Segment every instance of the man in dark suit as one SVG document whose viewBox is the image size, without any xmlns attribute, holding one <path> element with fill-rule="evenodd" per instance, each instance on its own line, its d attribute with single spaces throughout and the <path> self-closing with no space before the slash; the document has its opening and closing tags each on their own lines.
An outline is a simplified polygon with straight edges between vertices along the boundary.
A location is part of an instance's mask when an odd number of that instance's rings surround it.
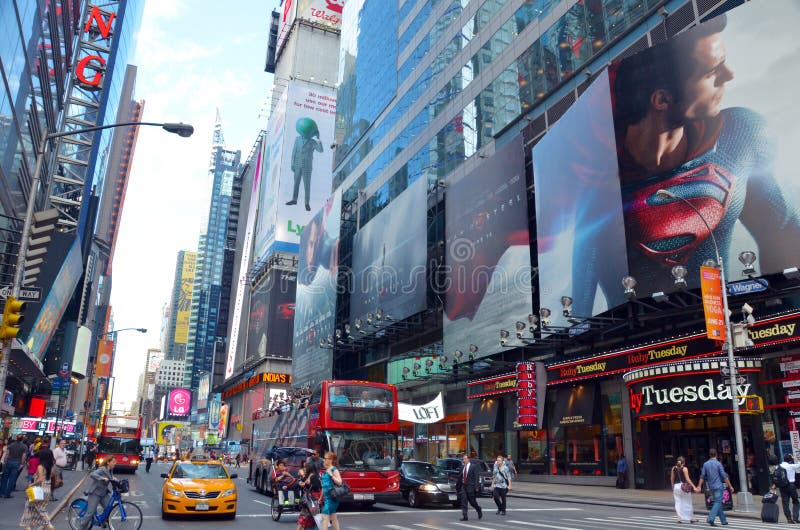
<svg viewBox="0 0 800 530">
<path fill-rule="evenodd" d="M 476 496 L 480 488 L 480 470 L 479 466 L 475 464 L 471 464 L 469 456 L 465 453 L 462 458 L 463 464 L 456 483 L 456 489 L 460 494 L 462 514 L 461 522 L 468 520 L 468 506 L 470 505 L 477 511 L 479 520 L 482 518 L 482 510 L 476 500 Z"/>
</svg>

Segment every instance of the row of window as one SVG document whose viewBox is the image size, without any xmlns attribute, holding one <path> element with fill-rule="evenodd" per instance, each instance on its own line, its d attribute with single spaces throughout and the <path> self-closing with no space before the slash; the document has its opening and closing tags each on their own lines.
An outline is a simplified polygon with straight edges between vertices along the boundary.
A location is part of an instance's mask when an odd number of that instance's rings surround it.
<svg viewBox="0 0 800 530">
<path fill-rule="evenodd" d="M 397 171 L 384 184 L 375 194 L 375 198 L 364 203 L 360 212 L 362 226 L 412 182 L 424 176 L 432 183 L 445 177 L 516 118 L 527 112 L 547 94 L 576 73 L 607 44 L 641 19 L 660 0 L 584 0 L 571 8 L 441 129 Z M 363 189 L 419 135 L 435 116 L 505 49 L 523 28 L 540 17 L 543 4 L 527 4 L 502 26 L 462 70 L 421 113 L 411 120 L 408 127 L 350 188 Z"/>
</svg>

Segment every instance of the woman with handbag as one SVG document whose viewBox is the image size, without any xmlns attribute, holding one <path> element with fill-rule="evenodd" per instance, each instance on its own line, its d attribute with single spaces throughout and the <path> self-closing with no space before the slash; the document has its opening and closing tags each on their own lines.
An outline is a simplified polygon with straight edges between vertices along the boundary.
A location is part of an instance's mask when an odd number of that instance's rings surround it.
<svg viewBox="0 0 800 530">
<path fill-rule="evenodd" d="M 54 459 L 51 451 L 40 451 L 39 458 L 39 463 L 35 477 L 31 485 L 32 488 L 41 488 L 41 495 L 36 494 L 36 498 L 42 500 L 26 500 L 24 510 L 20 522 L 20 526 L 28 530 L 35 527 L 51 530 L 55 530 L 51 523 L 47 509 L 50 497 L 50 486 L 51 476 L 54 466 Z"/>
<path fill-rule="evenodd" d="M 334 486 L 339 486 L 344 484 L 338 469 L 338 458 L 336 454 L 332 452 L 326 452 L 324 456 L 324 471 L 321 478 L 324 503 L 320 513 L 322 514 L 322 526 L 319 528 L 328 529 L 329 523 L 333 525 L 334 530 L 340 530 L 337 513 L 339 505 L 339 501 L 334 499 L 332 493 Z"/>
<path fill-rule="evenodd" d="M 676 464 L 671 471 L 671 482 L 673 486 L 673 494 L 675 501 L 675 509 L 679 523 L 694 523 L 699 520 L 694 517 L 692 499 L 692 492 L 700 492 L 699 488 L 695 485 L 691 479 L 683 456 L 677 458 Z"/>
</svg>

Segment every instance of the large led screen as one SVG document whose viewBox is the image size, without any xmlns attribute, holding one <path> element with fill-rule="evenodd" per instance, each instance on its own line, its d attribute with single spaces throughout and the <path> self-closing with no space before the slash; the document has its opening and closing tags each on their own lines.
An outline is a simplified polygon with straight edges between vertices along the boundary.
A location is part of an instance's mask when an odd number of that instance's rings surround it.
<svg viewBox="0 0 800 530">
<path fill-rule="evenodd" d="M 800 187 L 795 156 L 800 135 L 796 109 L 796 90 L 800 83 L 800 45 L 792 36 L 800 21 L 800 4 L 793 0 L 755 0 L 706 22 L 666 42 L 625 59 L 610 67 L 614 117 L 630 273 L 638 282 L 636 290 L 640 296 L 673 288 L 672 266 L 687 266 L 689 286 L 698 286 L 702 261 L 715 257 L 715 239 L 731 280 L 742 278 L 739 253 L 750 250 L 757 252 L 756 269 L 762 273 L 776 273 L 800 263 L 800 220 L 797 209 Z M 659 189 L 686 200 L 665 196 Z M 716 236 L 711 238 L 702 217 Z"/>
<path fill-rule="evenodd" d="M 249 325 L 247 339 L 247 358 L 268 356 L 290 357 L 292 350 L 292 338 L 295 312 L 296 272 L 274 269 L 269 271 L 265 279 L 251 292 Z"/>
<path fill-rule="evenodd" d="M 354 326 L 357 319 L 363 320 L 364 331 L 371 332 L 376 330 L 367 328 L 366 315 L 380 310 L 394 321 L 401 320 L 426 308 L 427 285 L 426 278 L 427 238 L 427 188 L 425 179 L 419 179 L 373 218 L 355 234 L 353 246 L 353 282 L 350 309 L 350 323 Z"/>
<path fill-rule="evenodd" d="M 292 358 L 293 382 L 295 386 L 313 385 L 332 376 L 332 349 L 319 347 L 320 337 L 327 342 L 327 337 L 334 335 L 337 283 L 338 250 L 341 221 L 341 191 L 337 191 L 324 205 L 304 229 L 301 238 L 296 290 Z"/>
<path fill-rule="evenodd" d="M 568 296 L 574 299 L 574 315 L 593 316 L 625 301 L 620 279 L 627 274 L 625 238 L 612 113 L 607 73 L 603 72 L 581 97 L 533 148 L 533 155 L 540 297 L 540 307 L 552 309 L 554 325 L 565 325 L 567 321 L 561 321 L 561 296 Z"/>
<path fill-rule="evenodd" d="M 468 175 L 448 186 L 446 196 L 446 280 L 444 330 L 444 352 L 449 356 L 457 350 L 467 353 L 472 345 L 478 349 L 470 352 L 475 357 L 482 357 L 500 351 L 499 334 L 501 329 L 512 329 L 516 321 L 525 320 L 532 310 L 532 290 L 527 205 L 523 150 L 519 136 L 501 148 L 491 157 Z"/>
</svg>

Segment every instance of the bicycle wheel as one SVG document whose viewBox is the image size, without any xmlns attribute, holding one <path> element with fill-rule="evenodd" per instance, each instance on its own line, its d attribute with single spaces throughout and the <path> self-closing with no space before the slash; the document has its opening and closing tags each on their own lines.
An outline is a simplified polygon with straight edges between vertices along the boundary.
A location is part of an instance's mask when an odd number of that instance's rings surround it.
<svg viewBox="0 0 800 530">
<path fill-rule="evenodd" d="M 114 507 L 108 516 L 108 520 L 111 530 L 138 530 L 142 527 L 143 515 L 141 510 L 136 504 L 129 502 L 122 502 L 121 504 Z M 123 508 L 125 516 L 123 518 L 123 511 L 120 509 Z"/>
<path fill-rule="evenodd" d="M 88 504 L 87 500 L 83 498 L 72 501 L 70 505 L 67 514 L 68 525 L 74 530 L 80 530 L 80 523 L 79 519 L 85 514 Z"/>
</svg>

